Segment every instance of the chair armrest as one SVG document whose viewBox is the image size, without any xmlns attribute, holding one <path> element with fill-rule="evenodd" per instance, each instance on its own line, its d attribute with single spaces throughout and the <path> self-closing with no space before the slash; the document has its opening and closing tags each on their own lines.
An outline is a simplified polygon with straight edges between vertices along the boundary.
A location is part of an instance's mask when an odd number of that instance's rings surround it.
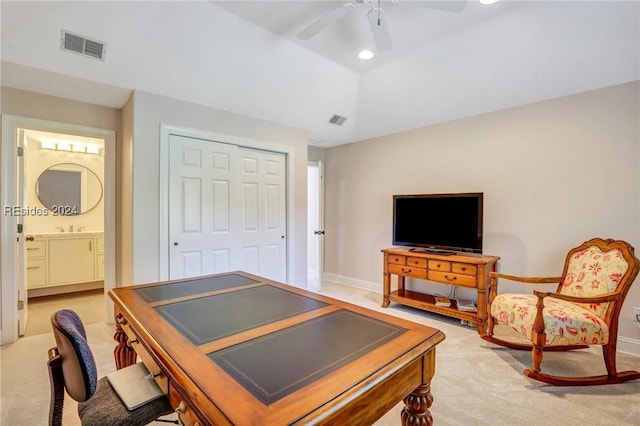
<svg viewBox="0 0 640 426">
<path fill-rule="evenodd" d="M 535 284 L 548 283 L 553 283 L 557 284 L 563 281 L 564 277 L 530 277 L 516 276 L 510 275 L 494 272 L 490 272 L 490 278 L 500 278 L 519 282 Z"/>
<path fill-rule="evenodd" d="M 557 298 L 558 299 L 576 303 L 596 303 L 611 302 L 620 300 L 620 293 L 608 293 L 592 297 L 584 297 L 574 296 L 553 292 L 542 292 L 534 289 L 533 293 L 540 298 L 549 297 Z"/>
</svg>

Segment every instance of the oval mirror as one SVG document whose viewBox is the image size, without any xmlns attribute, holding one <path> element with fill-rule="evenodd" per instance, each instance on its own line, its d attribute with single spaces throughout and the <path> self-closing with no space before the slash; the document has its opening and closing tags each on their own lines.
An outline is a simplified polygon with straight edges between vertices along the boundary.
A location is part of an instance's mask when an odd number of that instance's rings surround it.
<svg viewBox="0 0 640 426">
<path fill-rule="evenodd" d="M 66 216 L 83 214 L 96 207 L 101 200 L 103 191 L 102 184 L 98 176 L 90 169 L 82 165 L 70 163 L 60 163 L 50 167 L 41 173 L 36 183 L 36 193 L 41 203 L 56 215 L 62 215 Z"/>
</svg>

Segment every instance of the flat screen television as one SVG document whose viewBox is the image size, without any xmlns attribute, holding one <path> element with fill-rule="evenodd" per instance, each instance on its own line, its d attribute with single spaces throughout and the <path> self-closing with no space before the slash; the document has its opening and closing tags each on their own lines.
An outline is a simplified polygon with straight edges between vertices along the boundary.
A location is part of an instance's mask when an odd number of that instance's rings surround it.
<svg viewBox="0 0 640 426">
<path fill-rule="evenodd" d="M 458 252 L 482 253 L 483 233 L 483 193 L 460 193 L 452 194 L 393 195 L 393 245 L 414 247 L 418 251 L 438 252 L 444 254 L 452 254 Z"/>
</svg>

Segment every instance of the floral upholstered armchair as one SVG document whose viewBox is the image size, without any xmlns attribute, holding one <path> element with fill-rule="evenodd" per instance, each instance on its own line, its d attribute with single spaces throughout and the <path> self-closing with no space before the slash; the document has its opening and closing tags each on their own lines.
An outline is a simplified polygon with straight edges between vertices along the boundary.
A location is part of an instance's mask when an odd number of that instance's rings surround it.
<svg viewBox="0 0 640 426">
<path fill-rule="evenodd" d="M 482 339 L 510 348 L 532 350 L 532 368 L 524 371 L 526 376 L 555 385 L 591 385 L 617 383 L 640 378 L 640 371 L 616 372 L 616 352 L 618 317 L 626 295 L 640 269 L 640 261 L 635 257 L 633 247 L 626 242 L 594 238 L 569 251 L 566 259 L 562 276 L 546 278 L 520 277 L 491 272 L 490 293 L 489 297 L 490 311 L 487 333 Z M 570 377 L 550 375 L 540 371 L 543 352 L 584 348 L 590 345 L 602 345 L 607 375 L 583 377 Z M 545 292 L 534 290 L 532 294 L 497 294 L 497 278 L 531 284 L 558 283 L 557 291 Z M 499 339 L 494 334 L 494 327 L 496 323 L 508 326 L 532 344 L 521 344 Z"/>
</svg>

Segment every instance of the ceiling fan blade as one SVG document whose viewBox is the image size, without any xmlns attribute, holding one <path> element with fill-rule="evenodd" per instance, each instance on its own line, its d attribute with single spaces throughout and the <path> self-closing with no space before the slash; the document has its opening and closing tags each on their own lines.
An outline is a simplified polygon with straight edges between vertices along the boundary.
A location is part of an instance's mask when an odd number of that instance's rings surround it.
<svg viewBox="0 0 640 426">
<path fill-rule="evenodd" d="M 426 1 L 412 1 L 411 4 L 416 6 L 434 9 L 443 11 L 448 12 L 452 12 L 457 13 L 462 12 L 465 8 L 468 2 L 467 0 L 428 0 Z"/>
<path fill-rule="evenodd" d="M 308 40 L 324 29 L 330 26 L 343 18 L 353 11 L 355 7 L 353 3 L 346 3 L 341 6 L 331 11 L 326 15 L 316 21 L 299 33 L 298 32 L 297 37 L 303 40 Z"/>
<path fill-rule="evenodd" d="M 390 50 L 392 47 L 391 40 L 386 20 L 380 8 L 380 10 L 373 8 L 368 12 L 367 17 L 369 22 L 376 47 L 377 52 L 380 53 Z"/>
</svg>

